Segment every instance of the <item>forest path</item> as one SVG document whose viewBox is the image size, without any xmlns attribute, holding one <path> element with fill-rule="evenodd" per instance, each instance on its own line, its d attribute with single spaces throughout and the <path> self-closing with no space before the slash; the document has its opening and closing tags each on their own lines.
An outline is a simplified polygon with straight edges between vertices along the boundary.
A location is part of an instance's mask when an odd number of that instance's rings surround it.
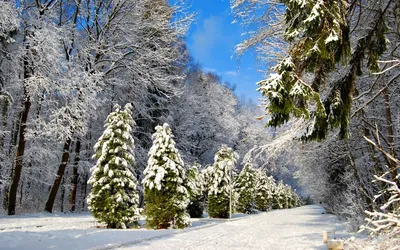
<svg viewBox="0 0 400 250">
<path fill-rule="evenodd" d="M 227 249 L 258 249 L 279 250 L 288 249 L 292 250 L 303 249 L 327 249 L 326 245 L 322 242 L 322 231 L 336 231 L 335 237 L 340 238 L 346 238 L 350 236 L 344 230 L 343 223 L 338 220 L 336 216 L 326 214 L 323 208 L 317 205 L 310 205 L 292 209 L 276 210 L 218 224 L 214 226 L 167 236 L 143 242 L 119 249 L 133 249 L 137 250 L 146 249 L 158 249 L 162 250 L 175 249 L 185 249 L 189 250 L 196 249 L 200 250 L 211 249 L 216 249 L 220 250 Z"/>
</svg>

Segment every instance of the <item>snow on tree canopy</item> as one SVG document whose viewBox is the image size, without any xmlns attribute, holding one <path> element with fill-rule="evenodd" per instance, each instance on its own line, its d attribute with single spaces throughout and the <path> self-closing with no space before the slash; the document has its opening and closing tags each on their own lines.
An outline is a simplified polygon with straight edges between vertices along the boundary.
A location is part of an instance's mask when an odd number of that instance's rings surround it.
<svg viewBox="0 0 400 250">
<path fill-rule="evenodd" d="M 202 167 L 196 162 L 194 165 L 188 168 L 187 173 L 187 178 L 186 185 L 190 198 L 190 202 L 187 209 L 189 213 L 191 218 L 201 218 L 203 213 L 204 205 L 204 197 L 203 197 L 205 181 L 204 176 L 198 169 Z"/>
<path fill-rule="evenodd" d="M 16 9 L 13 6 L 11 2 L 1 1 L 0 2 L 0 42 L 2 37 L 4 39 L 8 38 L 9 34 L 10 33 L 17 30 L 19 27 L 18 13 Z M 10 42 L 13 40 L 9 40 L 6 42 Z"/>
<path fill-rule="evenodd" d="M 238 176 L 235 181 L 235 189 L 238 194 L 238 198 L 237 209 L 239 212 L 246 213 L 252 213 L 255 208 L 255 195 L 257 190 L 255 185 L 256 179 L 256 173 L 255 168 L 254 170 L 250 161 L 246 161 L 244 166 L 242 170 Z"/>
<path fill-rule="evenodd" d="M 265 172 L 259 169 L 257 170 L 256 171 L 256 178 L 255 182 L 256 190 L 255 196 L 256 204 L 257 209 L 263 211 L 267 211 L 271 209 L 274 205 L 274 197 L 276 186 L 275 182 L 272 176 L 268 177 Z"/>
<path fill-rule="evenodd" d="M 102 222 L 105 222 L 109 228 L 124 228 L 132 226 L 138 226 L 138 222 L 140 214 L 138 193 L 137 188 L 137 180 L 133 173 L 132 167 L 135 163 L 134 155 L 133 151 L 134 147 L 134 140 L 131 134 L 133 122 L 131 107 L 128 103 L 122 111 L 119 105 L 115 105 L 115 111 L 108 116 L 105 123 L 105 130 L 94 147 L 95 153 L 93 157 L 97 159 L 96 165 L 91 168 L 91 176 L 88 182 L 92 187 L 92 190 L 88 197 L 88 201 L 89 209 L 95 218 Z"/>
<path fill-rule="evenodd" d="M 214 165 L 212 169 L 212 174 L 208 191 L 209 201 L 208 214 L 209 212 L 210 217 L 223 218 L 228 218 L 229 215 L 230 197 L 232 190 L 232 176 L 237 160 L 240 157 L 233 150 L 225 145 L 222 145 L 220 149 L 215 156 Z"/>
<path fill-rule="evenodd" d="M 147 168 L 144 171 L 144 178 L 142 182 L 145 190 L 145 213 L 147 217 L 146 222 L 148 227 L 155 228 L 183 228 L 190 225 L 189 216 L 186 210 L 189 200 L 189 195 L 184 183 L 186 180 L 186 175 L 184 167 L 184 163 L 178 151 L 175 147 L 175 144 L 171 130 L 168 124 L 164 123 L 163 126 L 156 126 L 156 131 L 153 135 L 153 146 L 150 148 Z"/>
</svg>

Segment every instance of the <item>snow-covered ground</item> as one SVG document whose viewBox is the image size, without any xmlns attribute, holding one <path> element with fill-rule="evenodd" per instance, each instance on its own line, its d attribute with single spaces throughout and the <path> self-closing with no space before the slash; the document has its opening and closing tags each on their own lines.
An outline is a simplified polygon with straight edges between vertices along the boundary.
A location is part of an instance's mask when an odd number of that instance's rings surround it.
<svg viewBox="0 0 400 250">
<path fill-rule="evenodd" d="M 278 249 L 328 249 L 322 242 L 321 231 L 336 231 L 336 237 L 350 237 L 345 233 L 343 225 L 335 216 L 325 214 L 323 209 L 316 205 L 312 205 L 293 209 L 272 211 L 244 217 L 239 215 L 231 221 L 207 219 L 193 220 L 193 227 L 182 230 L 149 230 L 143 229 L 117 230 L 98 228 L 98 225 L 90 214 L 43 214 L 6 217 L 0 217 L 0 249 L 55 249 L 59 250 L 84 249 L 164 249 Z"/>
</svg>

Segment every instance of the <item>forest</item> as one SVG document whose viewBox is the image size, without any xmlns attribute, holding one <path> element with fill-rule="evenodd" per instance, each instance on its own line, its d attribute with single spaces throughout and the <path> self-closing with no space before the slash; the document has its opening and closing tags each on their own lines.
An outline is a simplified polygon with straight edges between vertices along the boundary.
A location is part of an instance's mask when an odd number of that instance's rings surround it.
<svg viewBox="0 0 400 250">
<path fill-rule="evenodd" d="M 220 180 L 216 169 L 226 167 L 237 181 L 250 168 L 251 172 L 288 188 L 294 207 L 306 203 L 321 203 L 327 211 L 345 220 L 349 229 L 355 231 L 363 229 L 373 234 L 399 235 L 400 209 L 399 137 L 400 127 L 399 83 L 400 71 L 400 2 L 396 0 L 230 0 L 230 10 L 235 22 L 240 23 L 246 30 L 241 43 L 235 47 L 235 56 L 239 58 L 247 53 L 253 53 L 262 64 L 266 77 L 256 85 L 263 98 L 260 103 L 235 95 L 235 85 L 226 81 L 218 74 L 206 71 L 190 54 L 184 38 L 196 17 L 184 0 L 167 1 L 163 0 L 0 0 L 0 9 L 0 213 L 10 215 L 41 212 L 94 211 L 96 202 L 105 202 L 90 192 L 102 192 L 98 187 L 105 179 L 95 175 L 102 171 L 112 179 L 111 167 L 122 168 L 121 175 L 131 180 L 125 189 L 135 189 L 135 196 L 125 197 L 150 216 L 159 202 L 167 204 L 168 200 L 160 201 L 161 182 L 169 178 L 180 187 L 187 182 L 174 197 L 185 204 L 196 183 L 202 182 L 197 175 L 190 183 L 190 172 L 202 173 L 204 179 L 210 171 L 215 171 L 208 180 Z M 106 164 L 108 153 L 120 156 L 119 149 L 128 161 L 113 160 Z M 208 184 L 208 204 L 213 203 L 214 185 Z M 239 209 L 249 213 L 252 209 L 240 207 L 240 194 L 234 194 Z M 218 164 L 220 155 L 230 155 L 224 166 Z M 232 194 L 233 189 L 230 175 L 228 188 L 223 192 Z M 185 213 L 182 204 L 176 205 L 176 213 Z M 124 227 L 119 222 L 111 221 L 109 227 Z M 139 210 L 129 211 L 131 218 L 137 218 Z M 122 141 L 106 141 L 117 134 Z M 179 228 L 186 223 L 182 216 L 182 221 L 174 221 Z M 104 149 L 113 144 L 109 151 Z M 118 200 L 126 198 L 114 196 Z"/>
</svg>

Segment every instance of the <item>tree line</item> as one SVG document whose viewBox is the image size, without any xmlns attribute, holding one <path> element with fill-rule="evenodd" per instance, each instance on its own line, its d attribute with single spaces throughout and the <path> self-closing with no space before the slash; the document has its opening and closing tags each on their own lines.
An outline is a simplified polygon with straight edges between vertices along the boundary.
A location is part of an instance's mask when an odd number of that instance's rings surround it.
<svg viewBox="0 0 400 250">
<path fill-rule="evenodd" d="M 254 120 L 260 114 L 256 105 L 234 94 L 234 85 L 223 81 L 219 75 L 202 71 L 201 66 L 190 56 L 184 41 L 186 32 L 194 18 L 183 1 L 179 0 L 168 3 L 163 0 L 56 0 L 16 1 L 0 1 L 0 162 L 0 182 L 1 212 L 10 214 L 45 211 L 81 211 L 87 209 L 86 199 L 89 192 L 90 169 L 96 162 L 91 158 L 95 143 L 102 133 L 103 122 L 116 104 L 131 103 L 134 111 L 132 115 L 136 123 L 132 132 L 136 143 L 135 156 L 136 166 L 134 175 L 140 181 L 144 178 L 143 172 L 147 165 L 147 153 L 152 145 L 152 136 L 158 124 L 168 123 L 174 132 L 178 148 L 185 162 L 206 165 L 213 161 L 214 154 L 221 144 L 227 144 L 242 156 L 252 146 L 268 140 L 271 136 L 262 132 L 264 128 L 262 123 Z M 139 183 L 139 203 L 143 206 L 143 186 Z"/>
<path fill-rule="evenodd" d="M 400 34 L 400 1 L 335 0 L 329 1 L 296 0 L 246 1 L 231 1 L 232 12 L 238 20 L 249 29 L 243 42 L 237 45 L 236 51 L 239 56 L 249 50 L 256 49 L 260 60 L 270 67 L 264 79 L 258 83 L 259 90 L 265 98 L 263 104 L 268 126 L 281 127 L 275 140 L 253 150 L 254 154 L 261 157 L 265 155 L 273 156 L 278 168 L 289 169 L 316 202 L 320 201 L 328 211 L 347 219 L 350 229 L 368 228 L 375 234 L 392 232 L 395 236 L 399 231 L 399 186 L 400 180 L 398 159 L 399 151 L 399 78 L 400 52 L 399 48 Z"/>
<path fill-rule="evenodd" d="M 89 209 L 97 220 L 104 223 L 108 228 L 120 228 L 139 227 L 140 216 L 144 214 L 146 221 L 146 227 L 155 229 L 174 228 L 185 228 L 191 224 L 190 217 L 202 217 L 205 208 L 211 218 L 230 218 L 233 212 L 252 213 L 274 209 L 291 208 L 299 206 L 301 202 L 295 191 L 281 181 L 277 186 L 272 176 L 268 177 L 264 171 L 253 168 L 249 160 L 238 175 L 236 166 L 239 155 L 232 149 L 223 144 L 215 155 L 213 164 L 203 169 L 197 164 L 190 167 L 185 165 L 176 146 L 170 126 L 166 123 L 155 128 L 156 132 L 152 136 L 153 144 L 148 153 L 148 162 L 142 182 L 144 190 L 144 208 L 140 208 L 138 182 L 134 174 L 135 167 L 134 148 L 134 140 L 131 133 L 134 122 L 132 118 L 132 105 L 127 104 L 123 110 L 117 105 L 114 112 L 110 114 L 106 120 L 106 128 L 102 135 L 94 146 L 97 163 L 91 170 L 92 175 L 89 180 L 92 190 L 88 197 Z"/>
</svg>

